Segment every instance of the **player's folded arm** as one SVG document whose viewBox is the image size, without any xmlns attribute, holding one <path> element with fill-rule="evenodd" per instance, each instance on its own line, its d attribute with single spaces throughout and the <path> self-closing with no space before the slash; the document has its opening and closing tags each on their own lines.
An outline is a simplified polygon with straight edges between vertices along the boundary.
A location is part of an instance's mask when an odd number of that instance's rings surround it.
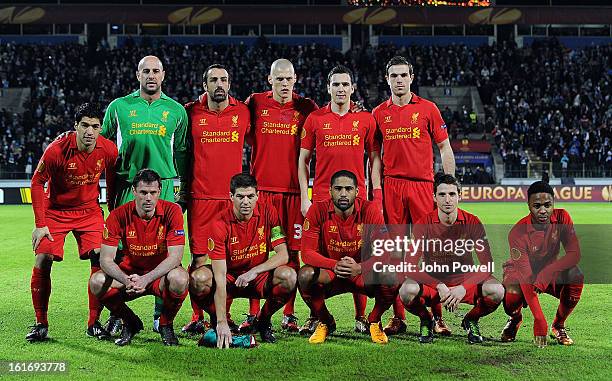
<svg viewBox="0 0 612 381">
<path fill-rule="evenodd" d="M 179 245 L 175 246 L 168 246 L 168 256 L 161 262 L 151 271 L 144 275 L 147 279 L 148 284 L 165 275 L 175 268 L 180 267 L 182 259 L 184 250 L 184 245 Z"/>
<path fill-rule="evenodd" d="M 117 243 L 113 244 L 102 243 L 100 253 L 100 267 L 104 273 L 121 283 L 127 286 L 128 282 L 128 275 L 123 272 L 119 266 L 115 263 L 115 259 L 117 251 Z M 105 242 L 109 241 L 106 237 Z"/>
</svg>

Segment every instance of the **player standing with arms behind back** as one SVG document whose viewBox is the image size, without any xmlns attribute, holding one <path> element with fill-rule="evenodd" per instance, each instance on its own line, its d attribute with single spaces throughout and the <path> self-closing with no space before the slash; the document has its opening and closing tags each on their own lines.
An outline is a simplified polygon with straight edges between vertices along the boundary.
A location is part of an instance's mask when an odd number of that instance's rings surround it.
<svg viewBox="0 0 612 381">
<path fill-rule="evenodd" d="M 379 132 L 378 136 L 382 136 L 384 179 L 384 211 L 386 224 L 395 225 L 403 225 L 413 223 L 434 209 L 433 194 L 433 159 L 432 141 L 436 143 L 440 151 L 444 173 L 454 175 L 455 171 L 455 162 L 446 127 L 439 110 L 435 104 L 412 93 L 410 87 L 414 79 L 413 66 L 403 57 L 397 56 L 390 59 L 387 63 L 385 77 L 391 91 L 391 97 L 373 110 Z M 406 331 L 405 312 L 399 297 L 394 304 L 394 315 L 385 327 L 385 332 L 390 335 L 401 333 Z M 434 332 L 443 335 L 450 335 L 451 331 L 442 319 L 442 311 L 440 303 L 432 305 L 435 321 Z"/>
<path fill-rule="evenodd" d="M 178 174 L 181 178 L 185 176 L 187 115 L 183 106 L 162 92 L 162 84 L 166 75 L 161 61 L 156 56 L 146 56 L 140 60 L 136 74 L 139 85 L 139 89 L 132 93 L 111 102 L 106 111 L 101 133 L 105 137 L 116 141 L 119 152 L 119 158 L 117 166 L 117 191 L 115 200 L 108 200 L 109 211 L 134 199 L 131 187 L 134 177 L 139 170 L 146 168 L 155 170 L 162 178 L 160 199 L 174 202 L 174 185 L 173 180 Z M 157 331 L 163 303 L 160 298 L 156 298 L 154 317 L 154 330 Z M 119 321 L 110 317 L 106 328 L 113 333 L 120 329 Z"/>
<path fill-rule="evenodd" d="M 285 59 L 277 59 L 272 63 L 268 80 L 271 86 L 271 91 L 252 94 L 246 102 L 251 112 L 252 128 L 248 141 L 252 146 L 251 170 L 259 186 L 259 202 L 272 204 L 277 210 L 283 227 L 287 235 L 287 244 L 289 252 L 289 266 L 298 271 L 300 266 L 299 253 L 302 230 L 303 216 L 300 211 L 300 190 L 298 176 L 298 162 L 300 146 L 300 136 L 306 117 L 319 107 L 310 99 L 302 97 L 293 91 L 297 79 L 292 63 Z M 298 331 L 297 318 L 294 314 L 295 292 L 284 307 L 281 327 L 289 331 Z M 250 300 L 251 307 L 248 318 L 241 326 L 241 330 L 249 330 L 260 307 L 256 300 Z M 305 327 L 309 326 L 308 321 Z"/>
<path fill-rule="evenodd" d="M 376 127 L 374 119 L 369 112 L 355 110 L 351 101 L 351 97 L 355 90 L 352 71 L 341 65 L 333 68 L 328 75 L 328 91 L 331 101 L 328 105 L 310 114 L 305 123 L 301 135 L 301 146 L 298 166 L 302 211 L 305 216 L 311 204 L 308 194 L 311 152 L 316 149 L 316 172 L 313 184 L 312 195 L 312 202 L 327 200 L 329 195 L 329 183 L 333 174 L 340 170 L 348 170 L 356 175 L 360 197 L 366 200 L 364 157 L 366 151 L 372 168 L 372 178 L 374 201 L 381 205 L 382 197 L 380 175 L 381 171 L 380 148 L 376 143 L 374 135 Z M 355 332 L 368 333 L 368 322 L 364 315 L 367 301 L 367 296 L 354 292 L 355 314 Z"/>
</svg>

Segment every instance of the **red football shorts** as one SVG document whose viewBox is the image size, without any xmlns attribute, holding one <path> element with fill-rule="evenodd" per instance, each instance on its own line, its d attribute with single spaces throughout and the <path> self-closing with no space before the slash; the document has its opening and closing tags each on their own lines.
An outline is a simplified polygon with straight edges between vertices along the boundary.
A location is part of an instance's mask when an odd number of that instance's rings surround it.
<svg viewBox="0 0 612 381">
<path fill-rule="evenodd" d="M 208 200 L 198 199 L 191 199 L 188 204 L 187 213 L 190 252 L 194 255 L 203 255 L 208 251 L 207 242 L 208 237 L 207 228 L 211 222 L 215 221 L 222 212 L 232 207 L 232 203 L 230 199 L 224 200 L 218 200 L 212 199 Z"/>
<path fill-rule="evenodd" d="M 358 293 L 373 297 L 373 294 L 369 291 L 373 290 L 365 287 L 365 280 L 361 274 L 351 278 L 342 278 L 337 276 L 333 271 L 328 269 L 321 269 L 321 271 L 326 271 L 331 279 L 331 282 L 325 286 L 325 297 L 326 299 L 334 296 L 346 293 Z"/>
<path fill-rule="evenodd" d="M 385 220 L 387 224 L 405 224 L 414 223 L 434 209 L 433 192 L 433 183 L 426 181 L 415 181 L 390 177 L 386 176 L 384 179 L 383 193 L 384 213 Z"/>
<path fill-rule="evenodd" d="M 63 261 L 64 249 L 65 238 L 68 233 L 72 232 L 77 242 L 80 259 L 89 259 L 89 251 L 101 248 L 102 234 L 104 227 L 104 220 L 101 208 L 90 208 L 92 209 L 63 211 L 47 209 L 45 213 L 46 222 L 54 241 L 51 241 L 46 237 L 42 239 L 38 247 L 35 251 L 35 254 L 52 254 L 54 261 Z"/>
<path fill-rule="evenodd" d="M 463 284 L 464 288 L 466 289 L 466 293 L 461 302 L 461 303 L 465 303 L 475 305 L 478 298 L 482 296 L 482 284 Z M 422 296 L 428 306 L 439 303 L 440 301 L 440 297 L 437 289 L 426 285 L 422 285 Z M 493 277 L 489 277 L 485 282 L 491 279 L 496 279 Z M 452 285 L 448 285 L 449 289 Z"/>
<path fill-rule="evenodd" d="M 148 285 L 147 286 L 144 293 L 136 295 L 128 295 L 126 292 L 126 301 L 134 300 L 143 296 L 149 295 L 153 295 L 157 297 L 164 297 L 162 296 L 162 292 L 160 289 L 160 285 L 162 277 L 160 277 L 152 282 Z"/>
<path fill-rule="evenodd" d="M 275 207 L 280 219 L 282 227 L 287 237 L 287 245 L 289 250 L 300 251 L 300 241 L 302 234 L 302 226 L 304 218 L 301 212 L 301 199 L 299 194 L 259 191 L 259 201 L 270 204 Z M 297 264 L 299 265 L 299 259 Z"/>
<path fill-rule="evenodd" d="M 236 287 L 235 284 L 238 275 L 227 273 L 226 276 L 226 287 L 228 300 L 236 298 L 263 299 L 267 298 L 267 292 L 271 287 L 274 269 L 260 274 L 244 288 Z"/>
</svg>

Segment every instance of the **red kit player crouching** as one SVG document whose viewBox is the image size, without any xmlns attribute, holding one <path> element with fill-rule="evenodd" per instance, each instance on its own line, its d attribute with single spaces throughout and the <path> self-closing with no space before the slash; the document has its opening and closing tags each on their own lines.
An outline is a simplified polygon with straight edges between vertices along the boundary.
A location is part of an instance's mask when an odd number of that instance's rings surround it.
<svg viewBox="0 0 612 381">
<path fill-rule="evenodd" d="M 380 324 L 381 316 L 392 304 L 397 295 L 397 286 L 388 284 L 374 272 L 366 270 L 373 268 L 362 262 L 361 256 L 363 243 L 370 241 L 369 233 L 363 233 L 368 225 L 384 226 L 384 219 L 379 205 L 358 197 L 358 177 L 348 170 L 340 170 L 331 176 L 329 193 L 332 197 L 326 201 L 315 202 L 309 209 L 304 224 L 302 242 L 302 259 L 305 264 L 299 271 L 299 288 L 303 299 L 320 322 L 308 341 L 313 344 L 323 343 L 336 327 L 335 321 L 325 305 L 325 299 L 344 293 L 360 293 L 375 298 L 375 304 L 367 319 L 372 341 L 384 345 L 389 341 Z"/>
<path fill-rule="evenodd" d="M 538 293 L 546 293 L 559 299 L 559 306 L 554 320 L 551 326 L 551 336 L 561 345 L 573 345 L 573 340 L 568 336 L 565 326 L 565 321 L 580 300 L 585 277 L 577 266 L 581 256 L 580 248 L 571 217 L 565 209 L 555 209 L 553 188 L 547 183 L 538 180 L 528 188 L 528 203 L 530 214 L 519 221 L 509 233 L 510 258 L 504 265 L 504 284 L 506 291 L 504 302 L 505 311 L 510 317 L 502 332 L 501 339 L 504 342 L 514 341 L 522 320 L 521 308 L 527 304 L 534 315 L 534 332 L 535 344 L 539 347 L 546 347 L 548 326 L 537 296 Z M 561 242 L 566 254 L 559 259 Z"/>
<path fill-rule="evenodd" d="M 257 182 L 253 176 L 246 174 L 237 174 L 230 180 L 230 197 L 233 205 L 220 214 L 217 220 L 212 223 L 208 233 L 206 254 L 210 256 L 212 263 L 192 270 L 190 282 L 190 295 L 200 308 L 209 313 L 212 325 L 217 331 L 217 348 L 228 348 L 232 340 L 226 312 L 226 300 L 238 298 L 266 299 L 265 304 L 259 312 L 257 318 L 256 330 L 260 332 L 262 341 L 273 344 L 276 340 L 271 329 L 271 318 L 289 299 L 296 285 L 296 271 L 287 265 L 289 259 L 285 238 L 276 209 L 268 203 L 258 203 Z M 276 254 L 270 257 L 269 252 L 273 250 Z M 204 344 L 204 335 L 199 344 Z"/>
<path fill-rule="evenodd" d="M 90 277 L 90 289 L 112 313 L 123 320 L 123 327 L 120 337 L 114 343 L 120 346 L 128 345 L 132 339 L 143 327 L 142 321 L 125 303 L 145 295 L 154 295 L 163 299 L 163 311 L 160 318 L 159 332 L 164 345 L 179 345 L 173 329 L 173 321 L 187 294 L 189 279 L 188 273 L 181 266 L 184 248 L 185 238 L 181 208 L 177 204 L 159 199 L 161 188 L 161 178 L 154 170 L 142 169 L 135 176 L 132 187 L 135 199 L 112 211 L 106 221 L 100 256 L 101 269 Z M 119 266 L 114 262 L 119 242 L 122 243 L 124 257 Z"/>
<path fill-rule="evenodd" d="M 411 260 L 412 264 L 418 264 L 419 258 L 424 259 L 418 271 L 408 275 L 399 291 L 400 298 L 408 311 L 421 319 L 419 342 L 430 344 L 433 340 L 434 323 L 432 313 L 425 308 L 439 302 L 451 312 L 456 311 L 460 303 L 467 303 L 475 306 L 465 315 L 461 325 L 467 332 L 468 343 L 473 344 L 484 342 L 479 326 L 479 319 L 495 311 L 503 299 L 504 289 L 501 283 L 491 275 L 494 268 L 490 249 L 484 228 L 478 217 L 458 208 L 460 193 L 459 184 L 453 175 L 446 174 L 436 176 L 433 187 L 437 208 L 420 219 L 413 227 L 413 244 L 416 248 Z M 475 251 L 479 261 L 479 266 L 475 265 L 472 255 Z"/>
</svg>

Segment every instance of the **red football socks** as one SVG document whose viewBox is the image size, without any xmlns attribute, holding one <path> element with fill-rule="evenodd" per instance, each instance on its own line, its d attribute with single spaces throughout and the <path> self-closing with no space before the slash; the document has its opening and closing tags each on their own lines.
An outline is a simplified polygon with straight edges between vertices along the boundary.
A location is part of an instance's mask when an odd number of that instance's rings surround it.
<svg viewBox="0 0 612 381">
<path fill-rule="evenodd" d="M 583 284 L 567 284 L 562 286 L 563 287 L 560 294 L 560 301 L 553 324 L 553 326 L 558 327 L 564 327 L 565 322 L 567 318 L 571 313 L 577 304 L 580 299 L 583 287 Z"/>
<path fill-rule="evenodd" d="M 174 293 L 167 288 L 162 292 L 163 306 L 163 311 L 160 317 L 160 326 L 172 324 L 182 304 L 188 293 L 188 290 L 186 290 L 180 294 Z"/>
<path fill-rule="evenodd" d="M 31 290 L 32 300 L 35 312 L 37 323 L 48 325 L 47 315 L 51 289 L 51 280 L 50 275 L 51 269 L 46 270 L 34 267 L 32 272 L 31 283 Z"/>
<path fill-rule="evenodd" d="M 480 319 L 480 318 L 489 314 L 496 310 L 500 303 L 496 302 L 491 299 L 487 297 L 480 297 L 477 301 L 475 306 L 465 315 L 465 319 L 470 320 L 476 321 Z"/>
</svg>

